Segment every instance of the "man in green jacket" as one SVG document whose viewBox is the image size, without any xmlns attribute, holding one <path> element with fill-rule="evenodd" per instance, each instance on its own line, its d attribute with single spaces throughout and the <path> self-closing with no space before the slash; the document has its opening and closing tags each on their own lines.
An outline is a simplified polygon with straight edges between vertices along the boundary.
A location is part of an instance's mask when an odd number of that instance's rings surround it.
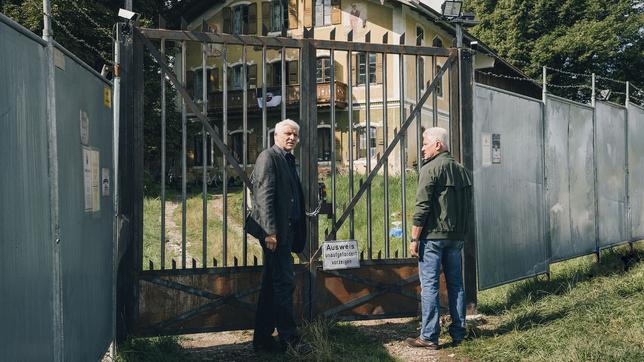
<svg viewBox="0 0 644 362">
<path fill-rule="evenodd" d="M 409 346 L 431 349 L 439 349 L 440 320 L 439 279 L 442 264 L 448 291 L 449 307 L 452 322 L 449 328 L 453 346 L 459 344 L 465 337 L 465 296 L 462 279 L 461 254 L 467 229 L 467 222 L 471 206 L 471 196 L 472 184 L 470 176 L 464 167 L 455 161 L 449 152 L 448 133 L 445 129 L 436 127 L 425 130 L 423 134 L 423 153 L 424 163 L 420 171 L 416 199 L 415 213 L 413 217 L 412 238 L 409 248 L 411 255 L 419 257 L 419 271 L 421 286 L 422 319 L 420 336 L 406 339 Z"/>
</svg>

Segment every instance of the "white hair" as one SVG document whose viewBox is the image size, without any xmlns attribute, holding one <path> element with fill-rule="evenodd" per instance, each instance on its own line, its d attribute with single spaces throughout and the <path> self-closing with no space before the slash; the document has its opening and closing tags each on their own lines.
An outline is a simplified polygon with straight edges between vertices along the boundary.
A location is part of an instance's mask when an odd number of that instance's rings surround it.
<svg viewBox="0 0 644 362">
<path fill-rule="evenodd" d="M 281 133 L 284 128 L 289 127 L 294 128 L 299 134 L 300 127 L 296 122 L 290 119 L 285 119 L 282 121 L 278 122 L 275 126 L 274 130 L 276 135 L 279 133 Z"/>
<path fill-rule="evenodd" d="M 423 137 L 428 139 L 431 142 L 439 142 L 446 148 L 444 149 L 449 149 L 449 134 L 447 130 L 443 128 L 439 127 L 433 127 L 426 129 L 423 133 Z"/>
</svg>

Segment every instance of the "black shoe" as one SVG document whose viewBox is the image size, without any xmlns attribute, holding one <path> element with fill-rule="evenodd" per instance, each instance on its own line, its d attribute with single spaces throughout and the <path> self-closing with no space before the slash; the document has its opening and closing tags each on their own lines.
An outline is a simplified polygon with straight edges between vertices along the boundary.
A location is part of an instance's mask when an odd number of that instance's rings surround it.
<svg viewBox="0 0 644 362">
<path fill-rule="evenodd" d="M 278 342 L 271 336 L 271 337 L 254 339 L 253 342 L 253 348 L 255 352 L 274 353 L 280 352 L 281 348 Z"/>
</svg>

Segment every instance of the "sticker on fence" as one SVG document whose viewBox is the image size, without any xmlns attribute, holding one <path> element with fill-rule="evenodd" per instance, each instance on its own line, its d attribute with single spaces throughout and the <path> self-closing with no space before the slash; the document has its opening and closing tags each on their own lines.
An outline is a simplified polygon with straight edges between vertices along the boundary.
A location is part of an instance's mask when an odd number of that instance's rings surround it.
<svg viewBox="0 0 644 362">
<path fill-rule="evenodd" d="M 501 162 L 501 135 L 499 134 L 492 134 L 492 163 L 495 164 L 500 164 Z"/>
<path fill-rule="evenodd" d="M 331 270 L 355 268 L 360 268 L 358 244 L 356 240 L 341 240 L 339 241 L 330 241 L 324 242 L 322 247 L 323 265 L 323 270 Z"/>
<path fill-rule="evenodd" d="M 82 146 L 84 185 L 84 210 L 87 212 L 96 212 L 100 210 L 99 165 L 99 152 L 88 147 Z"/>
</svg>

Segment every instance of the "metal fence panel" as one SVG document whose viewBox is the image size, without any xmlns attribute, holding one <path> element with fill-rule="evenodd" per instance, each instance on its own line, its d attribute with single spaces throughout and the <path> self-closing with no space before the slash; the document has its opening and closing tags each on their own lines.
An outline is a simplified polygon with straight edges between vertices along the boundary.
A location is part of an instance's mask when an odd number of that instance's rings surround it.
<svg viewBox="0 0 644 362">
<path fill-rule="evenodd" d="M 627 222 L 626 211 L 625 166 L 626 166 L 625 149 L 626 141 L 625 137 L 626 115 L 624 108 L 605 102 L 596 102 L 596 146 L 598 210 L 598 240 L 600 248 L 605 248 L 628 240 L 626 229 Z"/>
<path fill-rule="evenodd" d="M 631 239 L 636 240 L 644 239 L 644 211 L 641 206 L 644 205 L 644 108 L 631 103 L 628 106 L 628 143 L 629 191 L 630 216 L 631 230 Z"/>
<path fill-rule="evenodd" d="M 0 144 L 2 148 L 0 155 L 0 255 L 0 332 L 0 361 L 28 360 L 33 361 L 51 360 L 53 354 L 52 313 L 52 246 L 51 242 L 47 152 L 46 103 L 45 83 L 46 75 L 44 64 L 45 52 L 43 44 L 30 39 L 28 34 L 19 30 L 0 14 L 0 129 Z"/>
<path fill-rule="evenodd" d="M 65 361 L 79 361 L 98 360 L 105 352 L 112 338 L 112 308 L 113 210 L 112 133 L 111 86 L 66 53 L 64 60 L 64 68 L 56 67 L 56 104 L 58 128 L 59 182 L 62 258 L 65 356 Z M 99 175 L 91 174 L 94 183 L 100 178 L 98 189 L 91 190 L 95 199 L 89 206 L 87 202 L 85 179 L 89 176 L 84 170 L 86 160 L 84 154 L 98 154 L 98 164 L 90 160 L 90 171 Z M 85 120 L 89 136 L 84 141 L 81 129 Z M 107 192 L 103 191 L 105 175 L 108 179 Z"/>
<path fill-rule="evenodd" d="M 588 254 L 596 249 L 595 226 L 593 144 L 593 109 L 561 98 L 549 96 L 546 102 L 546 120 L 545 153 L 547 189 L 547 209 L 549 213 L 549 224 L 551 244 L 551 261 L 562 260 Z"/>
<path fill-rule="evenodd" d="M 477 249 L 479 280 L 479 289 L 484 289 L 512 281 L 546 272 L 548 265 L 548 250 L 544 230 L 545 226 L 543 209 L 544 191 L 543 183 L 542 110 L 540 102 L 492 88 L 476 84 L 475 88 L 474 115 L 474 187 L 477 235 Z"/>
</svg>

